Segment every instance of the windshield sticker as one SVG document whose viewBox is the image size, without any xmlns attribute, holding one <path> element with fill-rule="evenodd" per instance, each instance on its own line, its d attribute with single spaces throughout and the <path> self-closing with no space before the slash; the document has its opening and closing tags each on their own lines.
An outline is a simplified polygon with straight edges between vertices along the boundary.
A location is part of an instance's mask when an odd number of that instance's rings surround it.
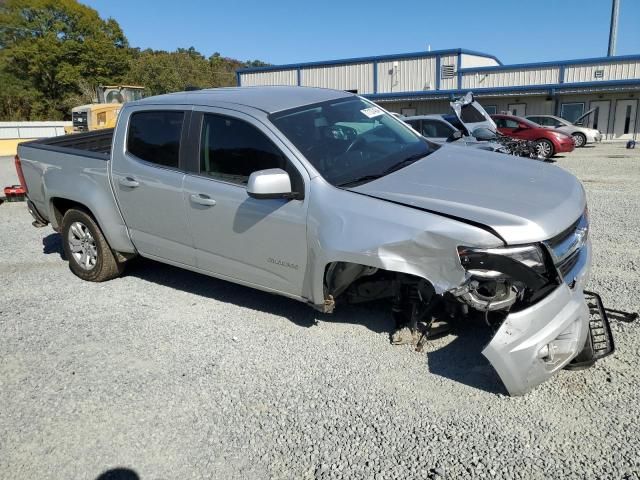
<svg viewBox="0 0 640 480">
<path fill-rule="evenodd" d="M 377 107 L 371 107 L 361 110 L 361 114 L 362 113 L 369 118 L 373 118 L 378 116 L 383 115 L 383 111 Z"/>
</svg>

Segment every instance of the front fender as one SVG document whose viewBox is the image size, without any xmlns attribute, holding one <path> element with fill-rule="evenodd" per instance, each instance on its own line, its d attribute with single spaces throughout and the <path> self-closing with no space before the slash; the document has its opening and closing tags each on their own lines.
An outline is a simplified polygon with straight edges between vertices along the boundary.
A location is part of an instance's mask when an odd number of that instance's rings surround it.
<svg viewBox="0 0 640 480">
<path fill-rule="evenodd" d="M 504 244 L 497 237 L 480 228 L 445 217 L 333 187 L 320 178 L 315 178 L 312 182 L 308 221 L 309 264 L 305 295 L 316 305 L 324 304 L 324 274 L 326 265 L 335 261 L 349 262 L 425 278 L 431 283 L 438 294 L 460 285 L 465 279 L 465 272 L 460 263 L 456 249 L 460 245 L 495 247 Z"/>
</svg>

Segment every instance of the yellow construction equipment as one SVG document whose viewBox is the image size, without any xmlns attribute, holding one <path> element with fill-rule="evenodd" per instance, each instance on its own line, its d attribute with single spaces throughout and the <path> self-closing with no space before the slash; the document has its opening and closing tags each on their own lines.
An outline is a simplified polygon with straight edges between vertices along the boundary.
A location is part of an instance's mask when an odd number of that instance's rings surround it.
<svg viewBox="0 0 640 480">
<path fill-rule="evenodd" d="M 128 102 L 138 100 L 143 97 L 144 87 L 140 86 L 123 85 L 121 86 L 97 86 L 96 91 L 97 103 L 93 103 L 74 107 L 72 110 L 72 127 L 65 127 L 65 133 L 82 132 L 114 127 L 122 104 Z"/>
</svg>

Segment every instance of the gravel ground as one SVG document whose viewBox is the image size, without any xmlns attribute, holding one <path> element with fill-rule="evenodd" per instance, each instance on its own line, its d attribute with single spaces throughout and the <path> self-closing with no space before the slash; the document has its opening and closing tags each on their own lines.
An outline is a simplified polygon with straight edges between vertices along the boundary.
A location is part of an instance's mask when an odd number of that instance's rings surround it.
<svg viewBox="0 0 640 480">
<path fill-rule="evenodd" d="M 373 306 L 345 308 L 325 317 L 298 303 L 153 262 L 137 261 L 123 277 L 100 285 L 83 282 L 71 274 L 61 256 L 60 238 L 49 228 L 33 229 L 23 203 L 4 203 L 0 213 L 0 478 L 94 478 L 116 467 L 130 468 L 128 478 L 297 478 L 640 478 L 640 386 L 640 323 L 612 322 L 618 351 L 585 372 L 563 372 L 524 397 L 509 398 L 480 352 L 488 333 L 474 327 L 428 344 L 423 353 L 389 343 L 390 323 L 386 312 Z M 616 144 L 585 148 L 557 160 L 557 164 L 579 175 L 588 191 L 595 255 L 591 289 L 602 293 L 606 306 L 635 311 L 639 310 L 640 153 Z M 0 180 L 12 175 L 0 159 Z"/>
</svg>

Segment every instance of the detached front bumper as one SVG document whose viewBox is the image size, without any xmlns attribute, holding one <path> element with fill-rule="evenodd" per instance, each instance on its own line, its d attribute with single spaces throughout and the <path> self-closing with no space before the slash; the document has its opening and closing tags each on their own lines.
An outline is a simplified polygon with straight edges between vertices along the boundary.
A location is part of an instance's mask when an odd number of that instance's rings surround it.
<svg viewBox="0 0 640 480">
<path fill-rule="evenodd" d="M 490 342 L 482 352 L 492 365 L 500 377 L 510 395 L 522 395 L 552 376 L 580 353 L 585 345 L 589 331 L 589 309 L 585 300 L 583 289 L 588 278 L 591 261 L 591 245 L 588 241 L 580 250 L 576 264 L 565 276 L 565 281 L 549 295 L 529 308 L 508 315 Z"/>
</svg>

